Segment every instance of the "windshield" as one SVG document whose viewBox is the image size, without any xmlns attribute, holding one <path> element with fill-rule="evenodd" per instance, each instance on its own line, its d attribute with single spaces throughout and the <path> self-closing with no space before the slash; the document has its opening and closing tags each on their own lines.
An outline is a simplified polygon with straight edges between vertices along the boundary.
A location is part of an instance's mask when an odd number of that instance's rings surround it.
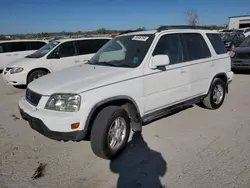
<svg viewBox="0 0 250 188">
<path fill-rule="evenodd" d="M 250 34 L 249 36 L 244 39 L 244 41 L 239 45 L 242 47 L 250 47 Z"/>
<path fill-rule="evenodd" d="M 61 42 L 58 41 L 52 41 L 50 42 L 32 54 L 27 56 L 25 57 L 27 58 L 40 58 L 47 54 L 49 52 L 56 46 Z"/>
<path fill-rule="evenodd" d="M 231 41 L 235 35 L 235 32 L 226 32 L 221 35 L 222 39 L 222 40 L 227 41 Z"/>
<path fill-rule="evenodd" d="M 125 67 L 132 68 L 139 66 L 143 60 L 153 40 L 155 35 L 153 34 L 149 34 L 151 35 L 132 35 L 122 36 L 115 38 L 111 40 L 107 43 L 90 59 L 89 64 L 91 64 L 105 66 Z"/>
</svg>

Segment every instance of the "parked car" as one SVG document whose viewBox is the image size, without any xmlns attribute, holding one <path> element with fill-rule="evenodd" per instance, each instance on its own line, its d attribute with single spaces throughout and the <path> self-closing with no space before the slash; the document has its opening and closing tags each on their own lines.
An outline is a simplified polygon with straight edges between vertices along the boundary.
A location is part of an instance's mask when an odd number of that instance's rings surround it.
<svg viewBox="0 0 250 188">
<path fill-rule="evenodd" d="M 247 36 L 244 41 L 240 44 L 240 46 L 236 48 L 233 52 L 232 57 L 232 69 L 235 70 L 250 70 L 250 36 Z"/>
<path fill-rule="evenodd" d="M 43 40 L 12 40 L 10 41 L 0 41 L 0 71 L 2 71 L 6 64 L 7 64 L 14 61 L 15 60 L 22 58 L 32 53 L 48 43 L 47 41 Z"/>
<path fill-rule="evenodd" d="M 233 78 L 233 72 L 231 72 L 231 61 L 218 32 L 206 30 L 186 29 L 169 29 L 163 26 L 157 30 L 134 32 L 119 35 L 110 41 L 93 56 L 87 64 L 71 68 L 42 77 L 29 84 L 24 98 L 20 100 L 18 104 L 22 118 L 28 121 L 31 128 L 49 138 L 57 140 L 69 140 L 78 141 L 90 136 L 92 150 L 98 157 L 109 159 L 113 157 L 123 149 L 128 140 L 131 128 L 134 132 L 142 132 L 141 124 L 146 124 L 175 110 L 194 104 L 201 103 L 208 109 L 219 109 L 223 103 L 229 84 Z"/>
<path fill-rule="evenodd" d="M 4 80 L 8 83 L 15 86 L 23 85 L 27 85 L 35 79 L 39 78 L 49 73 L 55 72 L 60 70 L 81 64 L 86 62 L 106 43 L 112 38 L 109 37 L 100 37 L 96 38 L 88 38 L 66 39 L 62 39 L 50 41 L 49 43 L 41 48 L 37 51 L 17 61 L 13 62 L 9 64 L 4 68 L 3 75 Z"/>
<path fill-rule="evenodd" d="M 237 47 L 242 43 L 245 37 L 241 32 L 234 31 L 232 32 L 227 32 L 222 34 L 222 36 L 221 36 L 227 50 L 230 51 L 234 50 Z"/>
</svg>

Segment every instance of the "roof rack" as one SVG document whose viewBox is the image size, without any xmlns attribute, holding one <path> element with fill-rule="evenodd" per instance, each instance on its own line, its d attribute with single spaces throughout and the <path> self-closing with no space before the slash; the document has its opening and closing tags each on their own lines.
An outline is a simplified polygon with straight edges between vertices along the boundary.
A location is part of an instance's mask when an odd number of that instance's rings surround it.
<svg viewBox="0 0 250 188">
<path fill-rule="evenodd" d="M 146 31 L 142 29 L 137 29 L 135 30 L 129 30 L 123 31 L 117 35 L 121 35 L 133 32 Z"/>
<path fill-rule="evenodd" d="M 165 26 L 160 26 L 157 30 L 157 32 L 160 32 L 164 30 L 175 29 L 205 29 L 205 27 L 203 26 L 197 26 L 183 25 L 169 25 L 169 26 L 167 25 Z"/>
</svg>

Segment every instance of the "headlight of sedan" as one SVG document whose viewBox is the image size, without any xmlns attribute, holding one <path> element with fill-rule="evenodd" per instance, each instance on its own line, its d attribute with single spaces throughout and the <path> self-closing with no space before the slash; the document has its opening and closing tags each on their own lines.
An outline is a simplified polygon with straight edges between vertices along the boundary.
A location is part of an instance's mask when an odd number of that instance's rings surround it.
<svg viewBox="0 0 250 188">
<path fill-rule="evenodd" d="M 45 109 L 53 110 L 57 111 L 70 112 L 74 112 L 79 111 L 80 108 L 81 98 L 79 95 L 75 94 L 55 94 L 50 97 L 45 106 Z"/>
<path fill-rule="evenodd" d="M 21 67 L 14 67 L 16 68 L 11 68 L 10 73 L 11 74 L 19 73 L 24 71 L 25 70 Z"/>
</svg>

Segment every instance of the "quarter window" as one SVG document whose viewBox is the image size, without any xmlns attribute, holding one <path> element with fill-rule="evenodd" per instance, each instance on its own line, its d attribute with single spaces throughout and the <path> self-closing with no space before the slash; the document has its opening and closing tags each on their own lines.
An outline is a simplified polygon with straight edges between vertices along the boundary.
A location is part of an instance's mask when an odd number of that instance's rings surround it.
<svg viewBox="0 0 250 188">
<path fill-rule="evenodd" d="M 186 61 L 190 61 L 197 60 L 205 58 L 211 57 L 211 54 L 209 49 L 204 39 L 201 34 L 197 33 L 183 33 L 182 36 L 183 43 L 185 44 L 185 57 Z"/>
<path fill-rule="evenodd" d="M 227 51 L 223 42 L 222 41 L 222 40 L 219 34 L 209 33 L 210 34 L 206 34 L 212 45 L 214 49 L 217 54 L 223 54 L 227 53 Z"/>
<path fill-rule="evenodd" d="M 183 51 L 182 46 L 179 35 L 177 34 L 169 34 L 162 36 L 158 42 L 153 53 L 153 57 L 155 55 L 168 55 L 170 60 L 170 64 L 174 64 L 179 63 L 184 61 Z"/>
</svg>

